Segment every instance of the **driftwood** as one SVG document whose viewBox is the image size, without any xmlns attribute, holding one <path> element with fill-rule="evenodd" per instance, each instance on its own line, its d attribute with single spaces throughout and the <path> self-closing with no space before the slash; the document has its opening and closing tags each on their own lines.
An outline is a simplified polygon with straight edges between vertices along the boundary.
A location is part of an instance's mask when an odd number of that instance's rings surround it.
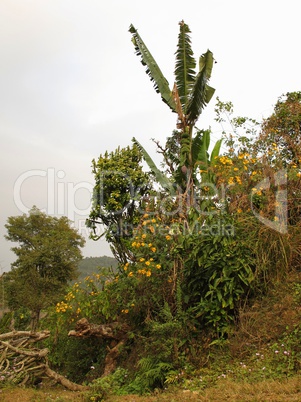
<svg viewBox="0 0 301 402">
<path fill-rule="evenodd" d="M 88 388 L 71 382 L 64 377 L 50 369 L 47 358 L 48 350 L 47 348 L 39 349 L 34 347 L 33 344 L 49 337 L 50 333 L 49 331 L 34 332 L 26 331 L 13 331 L 4 334 L 0 334 L 0 383 L 13 383 L 16 385 L 24 385 L 30 381 L 28 380 L 39 382 L 43 376 L 47 376 L 69 389 L 73 391 L 80 391 Z"/>
<path fill-rule="evenodd" d="M 76 323 L 75 330 L 71 330 L 68 334 L 68 336 L 83 337 L 87 337 L 94 336 L 100 338 L 107 339 L 111 339 L 111 345 L 107 347 L 108 352 L 105 359 L 105 366 L 103 376 L 105 376 L 113 372 L 117 365 L 117 359 L 120 353 L 122 347 L 126 341 L 129 328 L 127 324 L 123 324 L 116 322 L 105 324 L 95 325 L 97 324 L 90 324 L 86 318 L 82 318 Z"/>
</svg>

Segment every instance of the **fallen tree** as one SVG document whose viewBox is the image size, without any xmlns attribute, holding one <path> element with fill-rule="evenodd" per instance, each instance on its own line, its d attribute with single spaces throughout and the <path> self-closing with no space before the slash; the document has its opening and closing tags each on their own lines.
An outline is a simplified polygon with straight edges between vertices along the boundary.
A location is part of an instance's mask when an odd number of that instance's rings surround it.
<svg viewBox="0 0 301 402">
<path fill-rule="evenodd" d="M 84 337 L 88 337 L 93 336 L 107 340 L 111 340 L 110 346 L 106 347 L 108 352 L 105 359 L 105 365 L 104 369 L 103 376 L 105 376 L 111 373 L 116 369 L 117 363 L 117 359 L 120 353 L 122 347 L 126 341 L 129 329 L 128 325 L 124 323 L 114 322 L 106 324 L 92 324 L 85 318 L 81 318 L 76 324 L 75 329 L 70 331 L 67 336 Z"/>
<path fill-rule="evenodd" d="M 74 391 L 80 391 L 88 388 L 77 384 L 70 381 L 63 376 L 55 372 L 49 367 L 47 357 L 49 350 L 45 348 L 40 349 L 34 346 L 36 343 L 49 337 L 50 331 L 33 332 L 29 331 L 12 331 L 4 334 L 0 334 L 0 382 L 5 383 L 11 383 L 22 386 L 28 383 L 36 383 L 46 376 L 61 384 L 68 389 Z"/>
</svg>

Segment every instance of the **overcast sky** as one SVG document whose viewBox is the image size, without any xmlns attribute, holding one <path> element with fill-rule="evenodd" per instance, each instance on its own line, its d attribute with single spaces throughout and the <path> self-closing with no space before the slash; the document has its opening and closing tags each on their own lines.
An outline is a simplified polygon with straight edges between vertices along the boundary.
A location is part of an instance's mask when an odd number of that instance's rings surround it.
<svg viewBox="0 0 301 402">
<path fill-rule="evenodd" d="M 192 45 L 196 59 L 209 48 L 218 62 L 214 66 L 211 84 L 222 101 L 233 101 L 237 115 L 247 115 L 260 120 L 271 113 L 278 97 L 283 93 L 300 90 L 301 57 L 300 52 L 300 23 L 299 0 L 291 0 L 226 0 L 197 1 L 159 0 L 147 1 L 139 0 L 0 0 L 0 107 L 1 171 L 0 258 L 1 270 L 8 270 L 15 256 L 10 250 L 11 244 L 3 237 L 8 216 L 21 215 L 34 205 L 52 215 L 66 215 L 75 222 L 76 227 L 85 235 L 84 222 L 89 210 L 91 190 L 94 183 L 91 171 L 91 161 L 107 150 L 112 152 L 118 145 L 127 146 L 134 135 L 154 157 L 155 149 L 151 137 L 163 142 L 175 127 L 176 117 L 155 92 L 134 50 L 128 29 L 131 22 L 136 27 L 171 85 L 173 84 L 174 57 L 180 20 L 184 19 L 191 29 Z M 214 99 L 197 124 L 201 128 L 212 126 L 214 140 L 219 138 L 222 128 L 213 123 Z M 111 255 L 108 245 L 103 241 L 93 242 L 89 240 L 84 250 L 84 256 Z"/>
</svg>

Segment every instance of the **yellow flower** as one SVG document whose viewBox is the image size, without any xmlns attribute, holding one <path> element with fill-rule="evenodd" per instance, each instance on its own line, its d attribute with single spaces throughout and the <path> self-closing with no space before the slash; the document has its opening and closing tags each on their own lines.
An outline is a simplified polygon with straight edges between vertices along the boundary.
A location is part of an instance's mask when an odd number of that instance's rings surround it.
<svg viewBox="0 0 301 402">
<path fill-rule="evenodd" d="M 129 272 L 128 277 L 132 277 L 133 276 L 133 272 L 131 272 L 133 271 Z"/>
<path fill-rule="evenodd" d="M 232 177 L 231 176 L 228 180 L 228 184 L 230 185 L 234 184 L 234 178 Z"/>
<path fill-rule="evenodd" d="M 170 235 L 166 235 L 166 239 L 167 241 L 171 240 L 171 236 Z"/>
<path fill-rule="evenodd" d="M 238 176 L 235 177 L 238 184 L 242 184 L 242 181 L 240 177 Z"/>
<path fill-rule="evenodd" d="M 145 264 L 148 266 L 151 264 L 150 261 L 146 261 Z"/>
<path fill-rule="evenodd" d="M 144 241 L 143 243 L 142 241 L 141 246 L 144 247 L 145 245 Z"/>
<path fill-rule="evenodd" d="M 149 243 L 148 246 L 150 249 L 152 247 L 152 243 Z"/>
<path fill-rule="evenodd" d="M 297 175 L 297 177 L 301 177 L 301 172 L 298 172 Z"/>
<path fill-rule="evenodd" d="M 151 250 L 152 252 L 156 252 L 156 247 L 152 247 Z"/>
<path fill-rule="evenodd" d="M 259 196 L 263 195 L 262 194 L 261 190 L 259 190 L 259 192 L 258 190 L 256 194 Z"/>
<path fill-rule="evenodd" d="M 257 175 L 257 171 L 253 171 L 252 173 L 252 177 L 253 176 Z"/>
<path fill-rule="evenodd" d="M 159 265 L 158 263 L 156 266 L 157 269 L 160 269 L 161 267 L 160 263 Z"/>
<path fill-rule="evenodd" d="M 149 277 L 151 276 L 151 271 L 149 270 L 146 272 L 146 276 Z"/>
<path fill-rule="evenodd" d="M 145 258 L 139 258 L 141 259 L 138 261 L 143 262 L 145 261 Z"/>
<path fill-rule="evenodd" d="M 240 208 L 238 208 L 237 211 L 238 214 L 242 213 L 242 209 Z"/>
<path fill-rule="evenodd" d="M 276 215 L 274 218 L 274 221 L 279 221 L 279 219 Z"/>
<path fill-rule="evenodd" d="M 156 223 L 156 219 L 152 219 L 151 221 L 152 223 Z"/>
<path fill-rule="evenodd" d="M 132 247 L 136 247 L 136 244 L 138 243 L 134 242 L 132 243 Z"/>
<path fill-rule="evenodd" d="M 236 167 L 232 170 L 236 171 L 240 170 Z"/>
</svg>

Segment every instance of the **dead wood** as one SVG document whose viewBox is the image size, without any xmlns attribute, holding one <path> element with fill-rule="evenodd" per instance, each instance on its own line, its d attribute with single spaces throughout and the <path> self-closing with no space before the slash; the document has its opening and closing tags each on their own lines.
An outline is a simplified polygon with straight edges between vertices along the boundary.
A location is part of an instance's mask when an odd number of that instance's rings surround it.
<svg viewBox="0 0 301 402">
<path fill-rule="evenodd" d="M 105 324 L 90 324 L 86 318 L 82 318 L 76 323 L 75 330 L 71 330 L 68 334 L 68 336 L 83 337 L 95 336 L 101 338 L 108 339 L 121 340 L 125 338 L 129 328 L 127 324 L 123 324 L 116 322 Z"/>
<path fill-rule="evenodd" d="M 0 340 L 4 339 L 21 338 L 25 337 L 31 339 L 35 342 L 37 342 L 40 340 L 48 338 L 50 335 L 50 331 L 45 330 L 40 332 L 24 331 L 19 331 L 13 330 L 15 331 L 7 332 L 9 333 L 0 334 Z"/>
<path fill-rule="evenodd" d="M 105 366 L 103 376 L 109 375 L 111 373 L 116 369 L 117 363 L 117 359 L 124 344 L 127 338 L 129 330 L 129 326 L 124 323 L 114 322 L 106 324 L 90 324 L 86 318 L 82 318 L 76 323 L 75 330 L 70 331 L 67 336 L 83 337 L 87 337 L 94 336 L 99 338 L 108 339 L 112 340 L 111 347 L 107 347 L 108 352 L 105 359 Z"/>
<path fill-rule="evenodd" d="M 45 368 L 45 374 L 49 377 L 53 379 L 58 383 L 59 383 L 65 387 L 66 388 L 72 391 L 83 391 L 89 389 L 89 387 L 80 385 L 72 382 L 70 381 L 65 377 L 57 373 L 51 369 L 50 369 L 48 365 L 46 365 Z"/>
<path fill-rule="evenodd" d="M 43 331 L 35 333 L 28 331 L 12 331 L 4 334 L 0 334 L 0 378 L 2 383 L 12 383 L 16 385 L 22 386 L 26 385 L 29 381 L 37 382 L 43 377 L 47 376 L 61 384 L 68 389 L 74 391 L 81 391 L 87 388 L 70 381 L 63 376 L 50 369 L 47 358 L 48 350 L 47 348 L 40 349 L 33 346 L 36 343 L 49 337 L 50 333 L 49 331 Z"/>
</svg>

